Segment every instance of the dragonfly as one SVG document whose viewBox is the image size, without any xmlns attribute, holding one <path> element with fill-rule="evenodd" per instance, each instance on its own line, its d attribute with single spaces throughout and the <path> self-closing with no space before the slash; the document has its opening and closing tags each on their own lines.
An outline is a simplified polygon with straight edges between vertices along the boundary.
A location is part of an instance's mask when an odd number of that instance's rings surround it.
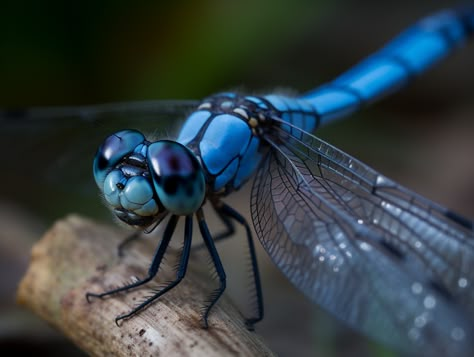
<svg viewBox="0 0 474 357">
<path fill-rule="evenodd" d="M 149 231 L 163 225 L 164 232 L 154 254 L 146 277 L 108 291 L 86 293 L 88 301 L 137 288 L 151 281 L 157 274 L 179 220 L 185 220 L 184 237 L 175 279 L 127 313 L 116 317 L 116 322 L 133 317 L 180 283 L 185 277 L 192 244 L 193 226 L 195 220 L 218 277 L 219 285 L 210 295 L 202 314 L 203 327 L 207 328 L 210 312 L 226 289 L 226 274 L 215 243 L 234 235 L 237 225 L 243 226 L 250 256 L 256 301 L 255 314 L 246 318 L 247 327 L 252 328 L 264 315 L 263 296 L 252 230 L 274 263 L 292 283 L 314 302 L 357 331 L 403 352 L 427 355 L 467 355 L 474 350 L 474 225 L 472 221 L 409 190 L 312 134 L 321 126 L 353 113 L 366 105 L 399 89 L 465 43 L 474 30 L 474 8 L 443 11 L 422 19 L 407 29 L 377 52 L 334 80 L 302 95 L 293 97 L 277 94 L 256 96 L 229 92 L 213 95 L 201 101 L 169 101 L 95 106 L 78 108 L 36 109 L 25 113 L 32 118 L 61 118 L 78 116 L 91 119 L 109 113 L 164 113 L 170 116 L 189 114 L 176 139 L 152 141 L 135 129 L 121 130 L 107 137 L 97 151 L 93 164 L 94 179 L 105 202 L 117 219 L 141 231 Z M 251 224 L 223 199 L 253 178 L 250 199 Z M 216 236 L 211 234 L 203 209 L 205 205 L 213 207 L 226 230 Z"/>
</svg>

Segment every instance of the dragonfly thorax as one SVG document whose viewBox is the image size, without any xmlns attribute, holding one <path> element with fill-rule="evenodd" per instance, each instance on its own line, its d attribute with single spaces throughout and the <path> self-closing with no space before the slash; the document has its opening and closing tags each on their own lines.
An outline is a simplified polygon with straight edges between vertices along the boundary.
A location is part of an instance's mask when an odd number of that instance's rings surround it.
<svg viewBox="0 0 474 357">
<path fill-rule="evenodd" d="M 213 194 L 226 195 L 240 188 L 253 174 L 265 155 L 267 147 L 260 137 L 271 127 L 270 119 L 277 114 L 273 107 L 262 97 L 240 95 L 233 93 L 220 93 L 204 100 L 195 111 L 189 115 L 180 132 L 177 141 L 191 149 L 201 162 L 209 189 Z"/>
<path fill-rule="evenodd" d="M 205 183 L 201 167 L 197 159 L 191 151 L 182 145 L 173 141 L 163 140 L 151 143 L 138 131 L 130 130 L 124 130 L 109 136 L 99 148 L 96 154 L 94 162 L 94 176 L 97 184 L 102 193 L 107 204 L 118 218 L 129 225 L 139 227 L 147 227 L 168 212 L 179 215 L 186 215 L 194 212 L 200 207 L 204 199 L 205 191 Z"/>
</svg>

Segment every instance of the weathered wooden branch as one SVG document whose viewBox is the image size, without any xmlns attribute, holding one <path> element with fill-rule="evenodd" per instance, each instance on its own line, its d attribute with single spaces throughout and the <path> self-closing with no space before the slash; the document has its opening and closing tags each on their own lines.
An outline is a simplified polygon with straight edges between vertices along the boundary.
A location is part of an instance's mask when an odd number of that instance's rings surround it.
<svg viewBox="0 0 474 357">
<path fill-rule="evenodd" d="M 29 269 L 20 284 L 17 295 L 18 302 L 26 306 L 60 330 L 89 355 L 144 356 L 188 356 L 221 356 L 232 355 L 255 356 L 273 355 L 259 336 L 245 328 L 242 317 L 225 295 L 212 311 L 208 330 L 201 328 L 200 311 L 209 291 L 209 278 L 193 269 L 191 261 L 186 277 L 177 288 L 164 295 L 151 306 L 132 318 L 124 321 L 119 328 L 115 323 L 115 317 L 127 312 L 137 304 L 145 292 L 141 290 L 104 299 L 95 299 L 89 304 L 84 296 L 86 292 L 99 292 L 121 284 L 132 277 L 143 277 L 146 273 L 154 247 L 143 240 L 127 249 L 125 257 L 119 259 L 116 247 L 125 234 L 110 227 L 104 226 L 78 216 L 72 215 L 55 224 L 33 248 Z M 174 276 L 162 276 L 161 271 L 159 281 L 166 281 Z"/>
</svg>

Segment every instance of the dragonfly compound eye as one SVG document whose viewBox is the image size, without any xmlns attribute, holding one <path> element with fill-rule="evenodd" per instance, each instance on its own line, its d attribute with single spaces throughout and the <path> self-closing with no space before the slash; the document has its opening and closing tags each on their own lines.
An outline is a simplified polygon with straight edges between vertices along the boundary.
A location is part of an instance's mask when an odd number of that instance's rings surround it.
<svg viewBox="0 0 474 357">
<path fill-rule="evenodd" d="M 105 200 L 118 218 L 129 225 L 142 227 L 149 226 L 164 209 L 157 200 L 149 173 L 145 157 L 148 143 L 140 132 L 132 130 L 123 130 L 108 137 L 97 151 L 93 166 L 95 180 L 103 195 Z"/>
<path fill-rule="evenodd" d="M 108 173 L 114 168 L 116 164 L 126 156 L 133 152 L 138 145 L 144 142 L 145 138 L 140 132 L 133 130 L 123 130 L 107 137 L 97 151 L 93 164 L 93 171 L 96 184 L 101 188 Z"/>
<path fill-rule="evenodd" d="M 158 202 L 155 199 L 152 184 L 148 178 L 141 176 L 137 176 L 127 177 L 121 169 L 113 169 L 106 177 L 103 188 L 103 192 L 105 200 L 113 209 L 118 218 L 128 224 L 136 226 L 145 226 L 149 225 L 160 211 Z"/>
<path fill-rule="evenodd" d="M 201 205 L 205 196 L 205 178 L 200 164 L 197 158 L 188 148 L 177 142 L 165 140 L 162 140 L 149 145 L 147 158 L 149 166 L 156 192 L 161 202 L 166 209 L 173 214 L 180 215 L 187 215 L 196 211 Z"/>
</svg>

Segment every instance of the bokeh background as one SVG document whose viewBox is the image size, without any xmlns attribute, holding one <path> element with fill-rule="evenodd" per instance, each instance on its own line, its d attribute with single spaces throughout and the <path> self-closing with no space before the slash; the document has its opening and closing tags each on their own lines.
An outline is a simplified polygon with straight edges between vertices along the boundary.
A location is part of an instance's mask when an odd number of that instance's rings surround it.
<svg viewBox="0 0 474 357">
<path fill-rule="evenodd" d="M 418 19 L 439 9 L 460 4 L 452 1 L 326 1 L 263 0 L 259 1 L 149 1 L 131 2 L 115 0 L 70 2 L 56 1 L 20 1 L 4 3 L 0 15 L 0 107 L 9 109 L 36 106 L 76 105 L 155 99 L 199 99 L 215 92 L 237 89 L 254 93 L 266 93 L 276 90 L 303 92 L 331 79 L 360 60 Z M 131 118 L 119 121 L 108 120 L 98 125 L 74 121 L 33 123 L 14 116 L 0 122 L 1 173 L 0 180 L 0 352 L 34 352 L 40 355 L 82 355 L 69 342 L 29 313 L 14 305 L 15 288 L 27 265 L 30 247 L 53 222 L 71 212 L 80 213 L 113 224 L 94 187 L 90 167 L 95 149 L 105 134 L 123 125 L 170 135 L 181 118 L 165 118 L 154 123 Z M 401 92 L 345 120 L 319 130 L 318 136 L 341 148 L 412 189 L 470 218 L 474 218 L 474 41 Z M 259 248 L 265 298 L 266 318 L 256 329 L 280 356 L 394 356 L 392 352 L 351 331 L 310 303 L 284 279 Z M 243 253 L 242 239 L 219 245 L 230 280 L 229 294 L 237 301 L 245 300 L 240 287 L 245 279 L 243 260 L 233 254 L 236 244 Z M 248 198 L 239 194 L 240 200 L 229 200 L 248 216 Z"/>
</svg>

